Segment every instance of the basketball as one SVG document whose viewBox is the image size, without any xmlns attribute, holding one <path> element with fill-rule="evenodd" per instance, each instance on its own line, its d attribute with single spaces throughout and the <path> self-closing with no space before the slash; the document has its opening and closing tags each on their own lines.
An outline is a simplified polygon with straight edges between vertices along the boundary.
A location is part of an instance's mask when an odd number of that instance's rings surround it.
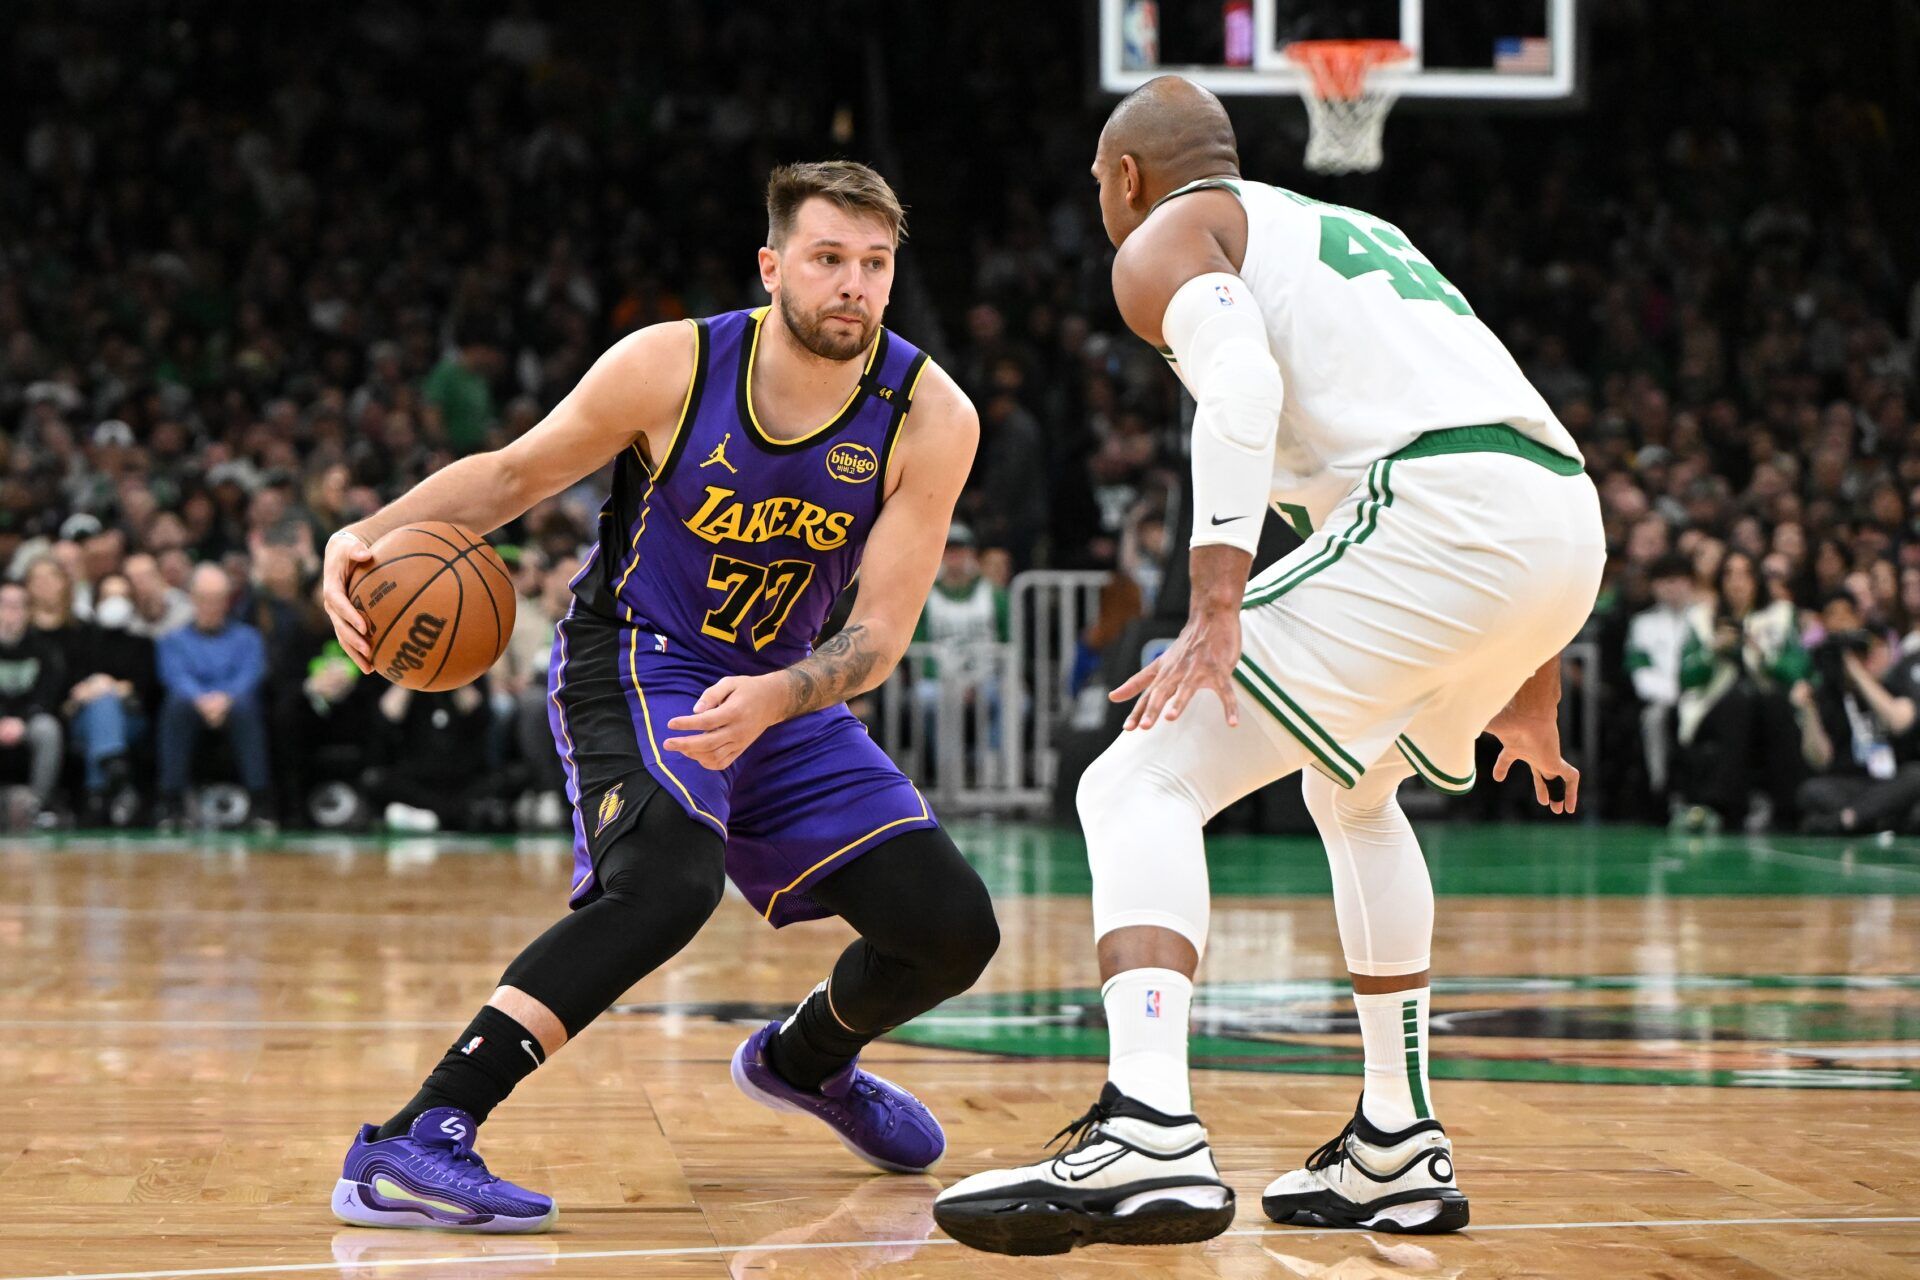
<svg viewBox="0 0 1920 1280">
<path fill-rule="evenodd" d="M 483 674 L 503 653 L 515 621 L 516 594 L 505 564 L 493 549 L 461 526 L 444 522 L 421 522 L 390 531 L 373 545 L 374 562 L 356 573 L 349 585 L 350 598 L 371 623 L 369 642 L 374 669 L 393 683 L 421 692 L 447 691 L 469 684 Z"/>
</svg>

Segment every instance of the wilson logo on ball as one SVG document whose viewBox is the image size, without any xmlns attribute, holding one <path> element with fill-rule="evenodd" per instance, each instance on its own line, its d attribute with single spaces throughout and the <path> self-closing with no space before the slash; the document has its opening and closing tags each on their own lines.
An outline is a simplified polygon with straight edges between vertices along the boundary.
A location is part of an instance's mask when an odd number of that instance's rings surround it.
<svg viewBox="0 0 1920 1280">
<path fill-rule="evenodd" d="M 850 484 L 858 484 L 872 480 L 879 470 L 879 464 L 876 454 L 870 447 L 861 444 L 843 443 L 834 446 L 828 453 L 825 460 L 827 469 L 834 478 Z"/>
<path fill-rule="evenodd" d="M 446 626 L 446 619 L 423 613 L 416 616 L 405 638 L 384 673 L 389 680 L 397 682 L 406 671 L 422 669 L 426 659 L 435 649 Z"/>
</svg>

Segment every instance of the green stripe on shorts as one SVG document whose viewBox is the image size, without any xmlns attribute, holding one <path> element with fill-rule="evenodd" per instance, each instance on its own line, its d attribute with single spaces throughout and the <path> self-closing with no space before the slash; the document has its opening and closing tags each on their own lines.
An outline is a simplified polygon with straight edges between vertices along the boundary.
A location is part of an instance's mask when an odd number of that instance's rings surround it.
<svg viewBox="0 0 1920 1280">
<path fill-rule="evenodd" d="M 1345 532 L 1331 539 L 1320 551 L 1273 583 L 1250 590 L 1243 598 L 1242 608 L 1246 609 L 1270 603 L 1289 592 L 1306 580 L 1338 562 L 1349 548 L 1365 542 L 1377 528 L 1381 509 L 1392 505 L 1393 497 L 1390 484 L 1391 460 L 1382 460 L 1371 465 L 1365 477 L 1368 496 L 1360 503 L 1353 521 Z"/>
<path fill-rule="evenodd" d="M 1421 778 L 1436 789 L 1453 794 L 1464 794 L 1472 790 L 1476 779 L 1472 772 L 1463 778 L 1457 778 L 1446 774 L 1433 765 L 1429 758 L 1404 734 L 1396 739 L 1396 746 Z"/>
<path fill-rule="evenodd" d="M 1350 789 L 1366 769 L 1349 753 L 1303 708 L 1284 691 L 1275 680 L 1244 654 L 1235 670 L 1236 679 L 1331 770 L 1335 780 Z"/>
</svg>

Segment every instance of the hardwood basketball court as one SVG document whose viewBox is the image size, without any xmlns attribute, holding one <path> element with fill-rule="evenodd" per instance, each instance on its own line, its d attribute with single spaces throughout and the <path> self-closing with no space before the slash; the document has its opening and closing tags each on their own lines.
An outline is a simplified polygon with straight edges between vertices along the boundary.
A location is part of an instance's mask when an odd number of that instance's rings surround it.
<svg viewBox="0 0 1920 1280">
<path fill-rule="evenodd" d="M 734 898 L 688 951 L 528 1081 L 487 1126 L 483 1151 L 497 1172 L 559 1198 L 553 1235 L 489 1239 L 344 1228 L 326 1203 L 353 1128 L 403 1101 L 517 949 L 562 909 L 570 861 L 562 842 L 102 839 L 0 843 L 0 1081 L 0 1277 L 269 1275 L 549 1277 L 788 1275 L 1312 1277 L 1900 1277 L 1920 1275 L 1920 847 L 1773 837 L 1689 840 L 1620 829 L 1435 827 L 1425 833 L 1438 891 L 1433 1078 L 1475 1217 L 1464 1236 L 1413 1238 L 1276 1228 L 1258 1210 L 1262 1186 L 1337 1131 L 1354 1104 L 1359 1068 L 1321 852 L 1312 840 L 1225 838 L 1214 842 L 1215 934 L 1195 1002 L 1196 1099 L 1241 1209 L 1233 1232 L 1204 1246 L 1017 1260 L 965 1251 L 932 1228 L 930 1196 L 963 1174 L 1030 1156 L 1090 1102 L 1104 1073 L 1085 864 L 1075 834 L 1009 824 L 957 826 L 957 839 L 994 889 L 1006 941 L 979 989 L 869 1050 L 866 1062 L 929 1100 L 951 1140 L 938 1179 L 875 1176 L 813 1122 L 766 1112 L 733 1091 L 725 1060 L 752 1024 L 790 1009 L 846 940 L 837 923 L 771 931 Z"/>
</svg>

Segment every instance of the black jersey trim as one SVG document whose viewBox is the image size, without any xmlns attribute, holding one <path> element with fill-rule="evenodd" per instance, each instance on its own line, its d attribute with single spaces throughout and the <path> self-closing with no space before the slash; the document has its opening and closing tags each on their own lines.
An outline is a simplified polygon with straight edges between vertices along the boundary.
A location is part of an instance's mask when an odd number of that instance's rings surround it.
<svg viewBox="0 0 1920 1280">
<path fill-rule="evenodd" d="M 695 334 L 695 356 L 694 369 L 679 421 L 658 469 L 649 471 L 649 478 L 656 485 L 666 481 L 685 448 L 685 442 L 692 433 L 691 428 L 698 415 L 708 373 L 711 341 L 707 320 L 691 319 Z"/>
<path fill-rule="evenodd" d="M 876 512 L 884 506 L 887 494 L 887 483 L 894 446 L 911 406 L 912 398 L 921 377 L 930 363 L 929 355 L 921 351 L 908 365 L 902 376 L 902 387 L 894 398 L 891 413 L 883 438 L 875 506 Z"/>
</svg>

